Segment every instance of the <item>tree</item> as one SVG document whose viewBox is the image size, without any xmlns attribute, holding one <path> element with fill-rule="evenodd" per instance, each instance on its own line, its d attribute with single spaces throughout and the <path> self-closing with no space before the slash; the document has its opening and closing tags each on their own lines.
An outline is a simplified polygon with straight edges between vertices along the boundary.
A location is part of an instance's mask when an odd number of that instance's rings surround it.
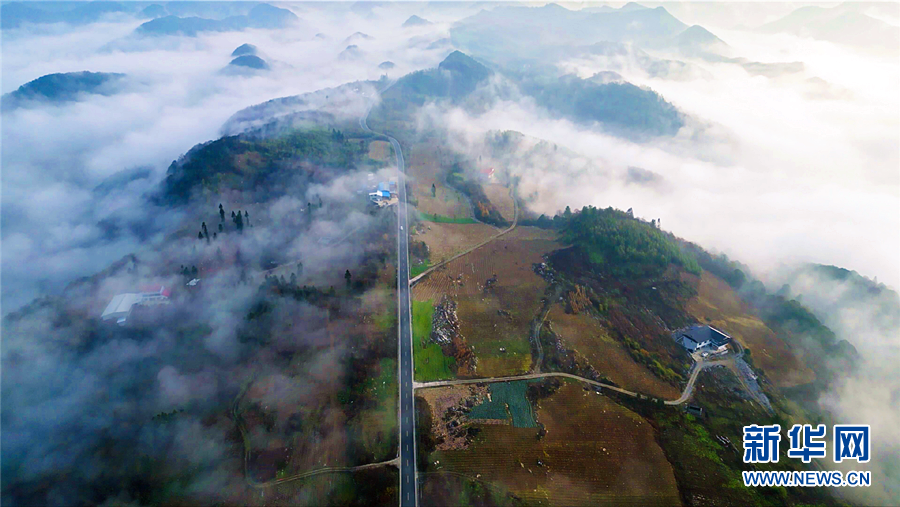
<svg viewBox="0 0 900 507">
<path fill-rule="evenodd" d="M 225 213 L 224 209 L 221 203 L 219 205 L 219 209 L 220 221 L 224 223 Z M 221 224 L 220 227 L 221 229 Z"/>
<path fill-rule="evenodd" d="M 218 225 L 218 230 L 220 233 L 223 232 L 224 228 L 222 223 L 221 223 L 219 224 Z M 223 215 L 223 221 L 224 219 L 224 213 Z"/>
<path fill-rule="evenodd" d="M 201 226 L 203 234 L 208 238 L 209 235 L 208 232 L 207 226 L 205 222 L 206 221 L 202 222 Z"/>
<path fill-rule="evenodd" d="M 217 234 L 215 231 L 213 234 L 213 238 L 214 240 L 217 239 Z"/>
<path fill-rule="evenodd" d="M 202 241 L 204 237 L 203 234 L 202 230 L 198 232 L 198 239 Z"/>
<path fill-rule="evenodd" d="M 351 284 L 351 278 L 352 276 L 349 270 L 346 270 L 344 277 L 345 278 L 347 287 L 350 288 Z"/>
<path fill-rule="evenodd" d="M 320 196 L 318 198 L 318 207 L 321 209 L 323 206 L 323 202 Z"/>
<path fill-rule="evenodd" d="M 297 278 L 296 274 L 292 272 L 290 276 L 290 283 L 292 286 L 296 285 L 297 279 Z"/>
<path fill-rule="evenodd" d="M 571 210 L 569 206 L 566 206 L 565 210 L 563 214 L 564 218 L 568 219 L 569 218 L 570 218 L 572 214 Z"/>
<path fill-rule="evenodd" d="M 235 213 L 232 209 L 231 216 L 234 221 L 235 217 Z"/>
<path fill-rule="evenodd" d="M 656 224 L 656 219 L 652 219 L 651 222 L 651 227 L 655 228 L 657 227 Z"/>
<path fill-rule="evenodd" d="M 433 182 L 431 190 L 432 196 L 432 197 L 436 197 L 436 187 L 434 183 Z"/>
<path fill-rule="evenodd" d="M 249 215 L 248 211 L 245 210 L 244 213 L 244 217 L 248 225 L 250 225 Z"/>
<path fill-rule="evenodd" d="M 199 272 L 198 268 L 194 265 L 191 269 L 191 275 L 195 278 L 198 276 Z"/>
</svg>

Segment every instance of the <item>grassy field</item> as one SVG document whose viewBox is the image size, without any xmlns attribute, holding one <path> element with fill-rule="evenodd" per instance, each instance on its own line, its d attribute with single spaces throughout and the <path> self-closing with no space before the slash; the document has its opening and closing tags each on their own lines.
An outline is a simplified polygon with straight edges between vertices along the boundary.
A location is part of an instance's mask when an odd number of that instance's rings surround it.
<svg viewBox="0 0 900 507">
<path fill-rule="evenodd" d="M 497 376 L 524 373 L 530 369 L 531 353 L 529 338 L 532 320 L 540 307 L 540 300 L 547 285 L 546 281 L 534 273 L 532 264 L 541 262 L 543 254 L 560 246 L 553 239 L 553 232 L 521 227 L 431 273 L 415 287 L 414 300 L 437 300 L 446 294 L 457 299 L 461 331 L 477 357 L 477 376 Z M 496 280 L 489 289 L 487 282 L 496 276 Z"/>
<path fill-rule="evenodd" d="M 767 376 L 779 387 L 788 387 L 813 382 L 815 375 L 794 353 L 791 348 L 757 317 L 726 282 L 705 270 L 701 276 L 697 296 L 688 303 L 687 311 L 699 321 L 710 324 L 728 333 L 752 351 L 754 364 L 764 370 Z"/>
<path fill-rule="evenodd" d="M 410 267 L 410 273 L 409 275 L 411 279 L 417 276 L 427 270 L 431 267 L 431 263 L 427 262 L 417 263 Z"/>
<path fill-rule="evenodd" d="M 444 355 L 440 346 L 432 342 L 430 338 L 434 310 L 433 301 L 412 301 L 412 320 L 414 348 L 414 377 L 416 381 L 429 381 L 453 378 L 455 367 L 455 359 Z"/>
<path fill-rule="evenodd" d="M 439 223 L 462 224 L 473 224 L 478 223 L 473 218 L 465 216 L 453 216 L 453 217 L 427 213 L 423 212 L 420 212 L 422 219 L 426 221 Z"/>
<path fill-rule="evenodd" d="M 389 162 L 391 157 L 393 156 L 393 149 L 390 143 L 386 141 L 373 141 L 369 143 L 368 152 L 368 158 L 381 162 Z"/>
<path fill-rule="evenodd" d="M 426 139 L 410 146 L 407 156 L 407 173 L 410 177 L 412 194 L 418 202 L 417 207 L 419 211 L 433 216 L 467 218 L 471 218 L 473 214 L 470 203 L 461 193 L 444 183 L 444 149 L 437 140 Z M 432 195 L 432 185 L 434 185 L 434 195 Z"/>
<path fill-rule="evenodd" d="M 681 394 L 677 388 L 654 375 L 644 366 L 633 359 L 620 341 L 613 338 L 598 320 L 585 313 L 575 315 L 566 313 L 561 305 L 557 304 L 552 307 L 548 317 L 554 331 L 559 336 L 566 347 L 574 349 L 581 355 L 601 374 L 623 388 L 665 399 L 676 399 Z"/>
<path fill-rule="evenodd" d="M 557 392 L 539 403 L 536 419 L 546 427 L 546 434 L 540 439 L 536 428 L 518 428 L 512 425 L 470 423 L 480 430 L 468 449 L 433 452 L 429 459 L 435 472 L 451 472 L 478 479 L 505 489 L 529 503 L 548 505 L 603 505 L 607 504 L 658 505 L 680 505 L 673 469 L 655 440 L 653 427 L 643 418 L 605 397 L 584 389 L 580 383 L 565 381 Z"/>
<path fill-rule="evenodd" d="M 233 497 L 231 505 L 291 505 L 316 507 L 324 505 L 358 506 L 397 506 L 399 498 L 399 473 L 395 467 L 381 467 L 353 472 L 342 472 L 317 475 L 305 479 L 293 481 L 262 489 L 248 488 L 245 497 Z"/>
</svg>

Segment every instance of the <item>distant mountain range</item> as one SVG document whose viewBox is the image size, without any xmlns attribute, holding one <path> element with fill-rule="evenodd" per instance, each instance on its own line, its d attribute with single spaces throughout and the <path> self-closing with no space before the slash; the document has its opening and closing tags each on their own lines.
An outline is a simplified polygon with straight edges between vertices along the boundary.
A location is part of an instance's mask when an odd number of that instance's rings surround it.
<svg viewBox="0 0 900 507">
<path fill-rule="evenodd" d="M 195 36 L 203 32 L 215 32 L 238 31 L 250 28 L 265 29 L 278 29 L 287 27 L 299 22 L 299 18 L 289 10 L 280 8 L 267 4 L 258 4 L 252 8 L 247 15 L 230 16 L 223 19 L 210 19 L 198 17 L 182 17 L 171 15 L 154 19 L 143 24 L 136 29 L 134 33 L 139 36 L 175 35 Z"/>
<path fill-rule="evenodd" d="M 502 64 L 517 60 L 539 60 L 546 51 L 553 51 L 560 47 L 583 46 L 604 42 L 632 43 L 642 47 L 655 47 L 665 44 L 686 30 L 688 26 L 674 17 L 663 6 L 651 9 L 634 4 L 629 8 L 594 11 L 587 10 L 573 11 L 556 4 L 549 4 L 542 7 L 532 7 L 506 6 L 480 12 L 457 23 L 451 30 L 451 38 L 454 46 L 480 56 Z"/>
<path fill-rule="evenodd" d="M 95 2 L 78 2 L 73 9 L 64 11 L 43 9 L 39 2 L 18 2 L 4 3 L 0 8 L 0 28 L 5 29 L 17 28 L 26 24 L 42 24 L 63 22 L 78 25 L 96 22 L 106 15 L 118 13 L 128 13 L 133 12 L 133 8 L 117 2 L 99 1 Z"/>
<path fill-rule="evenodd" d="M 896 55 L 900 49 L 900 28 L 865 14 L 868 3 L 847 2 L 836 7 L 826 8 L 815 6 L 802 7 L 779 19 L 761 26 L 756 30 L 765 33 L 787 33 L 847 45 L 867 48 Z M 886 2 L 885 5 L 896 7 L 896 2 Z"/>
<path fill-rule="evenodd" d="M 40 103 L 63 103 L 77 100 L 80 96 L 88 94 L 112 95 L 121 91 L 121 86 L 126 75 L 118 73 L 88 72 L 80 72 L 49 74 L 36 79 L 21 86 L 16 90 L 2 97 L 2 108 L 3 112 Z"/>
</svg>

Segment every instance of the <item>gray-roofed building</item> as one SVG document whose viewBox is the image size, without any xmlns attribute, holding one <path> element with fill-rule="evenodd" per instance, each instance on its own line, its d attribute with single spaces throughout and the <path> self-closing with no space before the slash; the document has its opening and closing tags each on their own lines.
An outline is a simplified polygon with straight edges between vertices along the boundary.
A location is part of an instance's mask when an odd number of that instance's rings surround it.
<svg viewBox="0 0 900 507">
<path fill-rule="evenodd" d="M 696 325 L 675 333 L 675 341 L 692 352 L 704 347 L 708 346 L 718 350 L 724 350 L 725 346 L 731 341 L 731 337 L 719 330 L 711 326 L 703 325 Z"/>
</svg>

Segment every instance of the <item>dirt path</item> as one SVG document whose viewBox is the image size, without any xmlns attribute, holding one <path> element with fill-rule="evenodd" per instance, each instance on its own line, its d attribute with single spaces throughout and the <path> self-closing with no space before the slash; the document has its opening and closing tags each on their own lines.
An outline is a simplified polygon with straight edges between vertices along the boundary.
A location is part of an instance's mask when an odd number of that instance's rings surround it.
<svg viewBox="0 0 900 507">
<path fill-rule="evenodd" d="M 515 198 L 513 196 L 514 208 L 514 219 L 510 227 L 502 231 L 488 239 L 436 265 L 431 267 L 417 276 L 411 279 L 409 283 L 411 287 L 430 273 L 456 259 L 460 258 L 510 232 L 516 228 L 518 217 L 518 204 Z M 512 189 L 510 189 L 511 197 L 512 195 Z"/>
<path fill-rule="evenodd" d="M 537 317 L 532 324 L 531 339 L 537 352 L 537 356 L 532 367 L 532 371 L 537 374 L 541 373 L 541 366 L 543 363 L 543 350 L 540 338 L 540 333 L 544 323 L 555 302 L 560 296 L 562 291 L 561 287 L 557 285 L 550 293 L 542 307 L 539 320 Z"/>
<path fill-rule="evenodd" d="M 352 472 L 362 470 L 384 466 L 399 466 L 399 458 L 386 461 L 352 467 L 325 467 L 272 480 L 264 482 L 258 482 L 253 480 L 247 475 L 247 481 L 250 486 L 257 488 L 266 488 L 277 485 L 318 475 L 330 473 Z"/>
</svg>

